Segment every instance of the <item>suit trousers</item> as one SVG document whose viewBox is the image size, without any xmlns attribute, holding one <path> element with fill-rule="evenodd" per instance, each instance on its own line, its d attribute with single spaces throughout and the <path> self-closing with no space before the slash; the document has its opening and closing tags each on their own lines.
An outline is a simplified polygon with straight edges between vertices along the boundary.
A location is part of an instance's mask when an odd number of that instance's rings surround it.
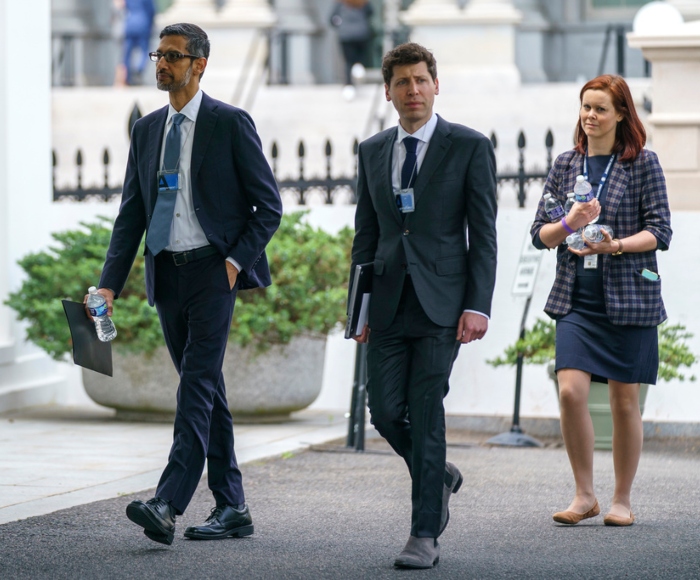
<svg viewBox="0 0 700 580">
<path fill-rule="evenodd" d="M 237 288 L 230 289 L 224 258 L 217 254 L 177 267 L 168 253 L 162 251 L 155 260 L 155 305 L 160 319 L 165 341 L 180 378 L 177 394 L 177 407 L 174 425 L 174 438 L 167 465 L 158 484 L 156 495 L 171 502 L 178 515 L 184 513 L 199 483 L 206 458 L 208 469 L 208 484 L 217 504 L 237 505 L 245 502 L 241 475 L 234 452 L 233 422 L 227 403 L 222 367 L 233 313 Z"/>
<path fill-rule="evenodd" d="M 409 275 L 407 276 L 395 318 L 386 330 L 371 332 L 368 347 L 368 402 L 372 424 L 391 446 L 406 461 L 412 480 L 412 513 L 411 536 L 437 538 L 439 534 L 445 476 L 446 449 L 444 399 L 449 389 L 449 377 L 461 343 L 456 340 L 456 327 L 441 327 L 432 322 L 420 304 Z"/>
</svg>

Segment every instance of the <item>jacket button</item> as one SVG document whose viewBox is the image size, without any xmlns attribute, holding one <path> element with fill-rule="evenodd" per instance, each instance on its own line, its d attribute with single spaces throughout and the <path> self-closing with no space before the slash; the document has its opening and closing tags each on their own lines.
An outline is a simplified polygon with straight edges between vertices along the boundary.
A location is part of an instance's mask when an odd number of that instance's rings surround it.
<svg viewBox="0 0 700 580">
<path fill-rule="evenodd" d="M 410 232 L 408 229 L 404 231 L 403 234 L 404 236 L 408 236 Z"/>
</svg>

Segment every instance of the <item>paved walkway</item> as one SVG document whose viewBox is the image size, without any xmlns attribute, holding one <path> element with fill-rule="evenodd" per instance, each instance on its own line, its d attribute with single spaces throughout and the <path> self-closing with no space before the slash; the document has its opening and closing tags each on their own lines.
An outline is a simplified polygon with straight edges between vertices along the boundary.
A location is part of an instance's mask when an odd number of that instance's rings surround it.
<svg viewBox="0 0 700 580">
<path fill-rule="evenodd" d="M 155 487 L 165 464 L 172 441 L 172 423 L 123 423 L 114 419 L 114 412 L 93 406 L 71 408 L 56 406 L 0 415 L 0 524 Z M 235 428 L 235 447 L 240 464 L 281 455 L 344 436 L 348 425 L 342 414 L 331 415 L 327 413 L 306 411 L 294 415 L 291 421 L 281 424 L 254 425 L 238 424 Z"/>
<path fill-rule="evenodd" d="M 484 435 L 450 430 L 448 456 L 464 473 L 464 485 L 451 502 L 451 521 L 441 540 L 441 562 L 432 570 L 409 572 L 394 570 L 392 563 L 408 537 L 410 517 L 410 482 L 405 466 L 380 439 L 368 439 L 368 453 L 303 452 L 247 463 L 242 472 L 255 527 L 253 537 L 209 542 L 187 541 L 182 535 L 186 526 L 202 523 L 212 506 L 211 495 L 203 481 L 184 515 L 179 518 L 173 546 L 152 543 L 123 513 L 131 499 L 150 497 L 149 491 L 81 505 L 46 515 L 0 525 L 0 576 L 4 580 L 180 579 L 221 578 L 276 580 L 435 578 L 440 579 L 617 579 L 682 580 L 700 578 L 700 526 L 698 522 L 700 457 L 693 441 L 681 446 L 653 441 L 643 454 L 632 501 L 637 520 L 630 528 L 605 527 L 600 516 L 572 527 L 553 524 L 550 514 L 567 506 L 574 488 L 565 451 L 556 439 L 543 448 L 492 448 L 484 445 Z M 45 437 L 28 435 L 40 429 L 33 419 L 19 418 L 13 424 L 2 423 L 2 434 L 18 426 L 34 443 L 36 453 L 54 440 L 72 448 L 103 448 L 98 463 L 106 462 L 118 450 L 127 455 L 127 445 L 111 447 L 109 434 L 140 449 L 144 435 L 167 438 L 164 426 L 150 426 L 148 431 L 114 423 L 98 438 L 98 420 L 45 422 Z M 604 514 L 609 505 L 613 484 L 611 452 L 595 452 L 596 491 Z M 330 432 L 337 427 L 324 428 L 325 418 L 318 416 L 299 421 L 298 440 Z M 44 453 L 31 470 L 42 467 L 47 480 L 67 475 Z M 242 456 L 248 434 L 271 432 L 267 427 L 249 431 L 241 426 L 238 439 Z M 144 463 L 143 470 L 162 466 L 163 457 L 153 448 L 153 464 Z M 62 424 L 78 431 L 79 442 L 60 431 Z"/>
</svg>

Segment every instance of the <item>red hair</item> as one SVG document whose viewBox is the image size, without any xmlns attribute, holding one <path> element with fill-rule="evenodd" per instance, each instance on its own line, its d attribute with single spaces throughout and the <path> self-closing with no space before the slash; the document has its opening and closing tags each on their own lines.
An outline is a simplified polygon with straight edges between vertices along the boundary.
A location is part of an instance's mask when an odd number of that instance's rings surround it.
<svg viewBox="0 0 700 580">
<path fill-rule="evenodd" d="M 600 90 L 609 94 L 615 111 L 624 117 L 617 126 L 613 152 L 618 154 L 619 161 L 628 162 L 634 161 L 642 150 L 646 142 L 646 133 L 642 123 L 637 114 L 629 88 L 626 82 L 621 76 L 613 75 L 601 75 L 587 82 L 580 91 L 580 102 L 582 103 L 584 93 L 589 90 Z M 588 139 L 586 133 L 581 129 L 580 118 L 576 126 L 574 135 L 575 145 L 574 149 L 581 154 L 585 154 L 588 146 Z"/>
</svg>

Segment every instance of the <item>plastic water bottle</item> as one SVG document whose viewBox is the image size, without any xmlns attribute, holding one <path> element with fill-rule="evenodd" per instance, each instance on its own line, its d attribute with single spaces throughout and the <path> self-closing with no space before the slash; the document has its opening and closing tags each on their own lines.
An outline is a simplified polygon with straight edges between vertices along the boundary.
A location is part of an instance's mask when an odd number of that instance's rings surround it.
<svg viewBox="0 0 700 580">
<path fill-rule="evenodd" d="M 566 237 L 566 242 L 569 247 L 576 250 L 580 250 L 585 249 L 586 245 L 580 232 L 576 232 Z"/>
<path fill-rule="evenodd" d="M 551 222 L 555 222 L 559 220 L 564 217 L 564 210 L 558 200 L 552 197 L 550 193 L 544 195 L 545 204 L 544 202 L 544 208 Z"/>
<path fill-rule="evenodd" d="M 564 211 L 565 215 L 568 215 L 572 207 L 575 202 L 575 193 L 572 191 L 567 194 L 567 199 L 564 206 Z"/>
<path fill-rule="evenodd" d="M 586 181 L 583 175 L 579 175 L 576 179 L 576 183 L 574 186 L 575 201 L 584 203 L 592 201 L 594 198 L 592 191 L 592 187 L 590 183 Z"/>
<path fill-rule="evenodd" d="M 97 293 L 97 287 L 91 286 L 88 290 L 89 294 L 87 302 L 87 306 L 95 324 L 97 335 L 100 341 L 104 342 L 108 342 L 114 339 L 117 335 L 117 331 L 113 322 L 107 313 L 107 306 L 105 298 L 101 294 Z"/>
<path fill-rule="evenodd" d="M 584 229 L 584 234 L 586 239 L 592 242 L 597 243 L 603 241 L 604 237 L 602 230 L 606 230 L 612 238 L 613 235 L 613 231 L 611 227 L 606 225 L 588 224 Z"/>
</svg>

